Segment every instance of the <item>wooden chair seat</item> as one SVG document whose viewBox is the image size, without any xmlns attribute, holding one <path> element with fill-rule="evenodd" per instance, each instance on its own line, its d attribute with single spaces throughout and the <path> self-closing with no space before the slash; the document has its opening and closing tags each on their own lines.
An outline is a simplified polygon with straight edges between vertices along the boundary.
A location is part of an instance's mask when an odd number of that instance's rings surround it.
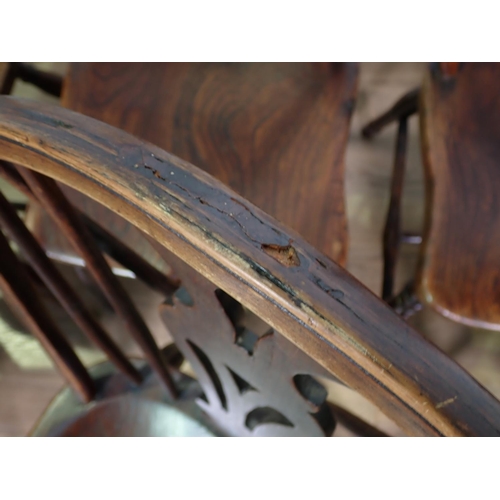
<svg viewBox="0 0 500 500">
<path fill-rule="evenodd" d="M 499 90 L 500 64 L 466 63 L 460 65 L 456 74 L 448 76 L 437 68 L 428 74 L 421 92 L 420 112 L 424 162 L 426 169 L 428 196 L 427 222 L 418 287 L 419 297 L 446 316 L 472 326 L 500 330 L 500 95 Z"/>
<path fill-rule="evenodd" d="M 357 83 L 357 64 L 293 63 L 163 63 L 159 64 L 139 63 L 87 63 L 72 65 L 64 86 L 62 101 L 64 106 L 113 125 L 152 143 L 201 168 L 220 180 L 257 206 L 292 228 L 323 253 L 344 266 L 347 253 L 347 236 L 344 203 L 344 157 Z"/>
</svg>

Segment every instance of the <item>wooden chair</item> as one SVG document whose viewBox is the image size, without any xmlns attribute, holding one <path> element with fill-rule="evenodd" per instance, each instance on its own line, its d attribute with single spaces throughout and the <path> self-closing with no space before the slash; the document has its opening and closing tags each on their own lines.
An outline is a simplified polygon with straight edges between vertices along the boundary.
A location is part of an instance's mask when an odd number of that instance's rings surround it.
<svg viewBox="0 0 500 500">
<path fill-rule="evenodd" d="M 411 92 L 401 99 L 391 110 L 369 124 L 363 130 L 364 137 L 371 137 L 393 120 L 399 122 L 390 204 L 384 235 L 384 263 L 383 298 L 389 301 L 407 317 L 420 304 L 427 304 L 448 318 L 466 325 L 500 331 L 500 219 L 497 193 L 500 189 L 500 173 L 497 150 L 500 137 L 500 105 L 497 82 L 500 75 L 500 64 L 466 63 L 442 63 L 430 65 L 422 88 Z M 419 116 L 426 181 L 427 201 L 425 230 L 422 237 L 403 237 L 400 225 L 400 205 L 404 172 L 407 119 L 417 111 Z M 420 264 L 415 280 L 398 296 L 393 296 L 393 282 L 399 244 L 403 242 L 418 242 L 422 240 Z"/>
<path fill-rule="evenodd" d="M 143 351 L 145 360 L 129 360 L 90 314 L 46 255 L 47 241 L 36 239 L 8 203 L 0 197 L 0 221 L 7 237 L 16 242 L 21 256 L 72 315 L 75 322 L 108 356 L 109 362 L 87 370 L 38 299 L 32 277 L 0 232 L 0 283 L 5 296 L 20 313 L 65 375 L 70 387 L 56 398 L 35 428 L 34 435 L 170 435 L 179 433 L 201 435 L 329 435 L 338 421 L 360 434 L 380 436 L 380 432 L 342 408 L 328 403 L 326 390 L 317 377 L 327 376 L 368 398 L 410 435 L 496 435 L 500 433 L 499 402 L 450 359 L 426 341 L 346 271 L 300 237 L 203 170 L 117 128 L 62 108 L 5 97 L 0 97 L 0 173 L 39 205 L 86 263 L 87 269 Z M 165 296 L 161 314 L 176 343 L 161 349 L 112 271 L 111 263 L 102 252 Z M 134 244 L 133 250 L 105 226 L 110 210 L 125 229 L 132 224 L 168 264 L 161 273 Z M 197 376 L 191 377 L 180 369 L 183 358 L 188 360 Z M 134 124 L 140 114 L 131 103 L 125 116 Z M 62 93 L 70 99 L 70 86 Z M 178 116 L 186 116 L 189 105 Z"/>
<path fill-rule="evenodd" d="M 10 94 L 16 79 L 32 84 L 47 93 L 56 97 L 60 97 L 62 86 L 62 78 L 58 75 L 45 71 L 40 70 L 31 65 L 23 63 L 6 63 L 0 62 L 0 94 Z"/>
</svg>

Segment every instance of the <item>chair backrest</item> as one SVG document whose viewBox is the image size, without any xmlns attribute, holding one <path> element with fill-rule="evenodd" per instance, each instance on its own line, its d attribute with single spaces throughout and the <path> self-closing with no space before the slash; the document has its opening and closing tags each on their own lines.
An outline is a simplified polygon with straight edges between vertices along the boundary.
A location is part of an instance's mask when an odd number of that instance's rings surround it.
<svg viewBox="0 0 500 500">
<path fill-rule="evenodd" d="M 296 231 L 321 252 L 344 266 L 347 253 L 347 237 L 344 201 L 344 158 L 357 88 L 358 66 L 352 63 L 114 63 L 72 64 L 65 80 L 62 103 L 65 107 L 113 125 L 160 147 L 206 171 L 260 208 Z"/>
<path fill-rule="evenodd" d="M 419 296 L 448 318 L 476 327 L 500 330 L 500 203 L 498 195 L 500 188 L 500 106 L 498 86 L 500 75 L 500 64 L 486 63 L 461 63 L 451 72 L 443 73 L 440 66 L 434 65 L 427 75 L 421 94 L 421 125 L 424 162 L 426 169 L 428 199 L 427 218 L 419 277 Z"/>
</svg>

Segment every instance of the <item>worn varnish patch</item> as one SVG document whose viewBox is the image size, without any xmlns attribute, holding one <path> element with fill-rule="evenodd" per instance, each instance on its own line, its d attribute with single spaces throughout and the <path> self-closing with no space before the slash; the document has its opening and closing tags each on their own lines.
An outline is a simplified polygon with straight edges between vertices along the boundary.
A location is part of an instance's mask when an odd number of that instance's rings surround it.
<svg viewBox="0 0 500 500">
<path fill-rule="evenodd" d="M 290 244 L 285 246 L 274 244 L 262 244 L 261 247 L 265 252 L 283 265 L 287 267 L 295 267 L 300 265 L 300 260 L 296 251 Z"/>
</svg>

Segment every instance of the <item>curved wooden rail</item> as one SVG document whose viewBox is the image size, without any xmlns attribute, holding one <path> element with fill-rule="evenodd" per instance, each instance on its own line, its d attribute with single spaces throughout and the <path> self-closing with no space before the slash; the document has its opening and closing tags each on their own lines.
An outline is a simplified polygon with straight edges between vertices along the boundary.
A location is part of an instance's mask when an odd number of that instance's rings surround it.
<svg viewBox="0 0 500 500">
<path fill-rule="evenodd" d="M 454 362 L 414 331 L 389 308 L 343 269 L 326 258 L 296 235 L 204 172 L 156 147 L 105 124 L 70 111 L 48 105 L 6 97 L 0 97 L 0 158 L 19 164 L 52 177 L 78 190 L 109 208 L 137 226 L 262 318 L 343 382 L 369 399 L 410 434 L 422 435 L 500 435 L 500 403 Z"/>
</svg>

